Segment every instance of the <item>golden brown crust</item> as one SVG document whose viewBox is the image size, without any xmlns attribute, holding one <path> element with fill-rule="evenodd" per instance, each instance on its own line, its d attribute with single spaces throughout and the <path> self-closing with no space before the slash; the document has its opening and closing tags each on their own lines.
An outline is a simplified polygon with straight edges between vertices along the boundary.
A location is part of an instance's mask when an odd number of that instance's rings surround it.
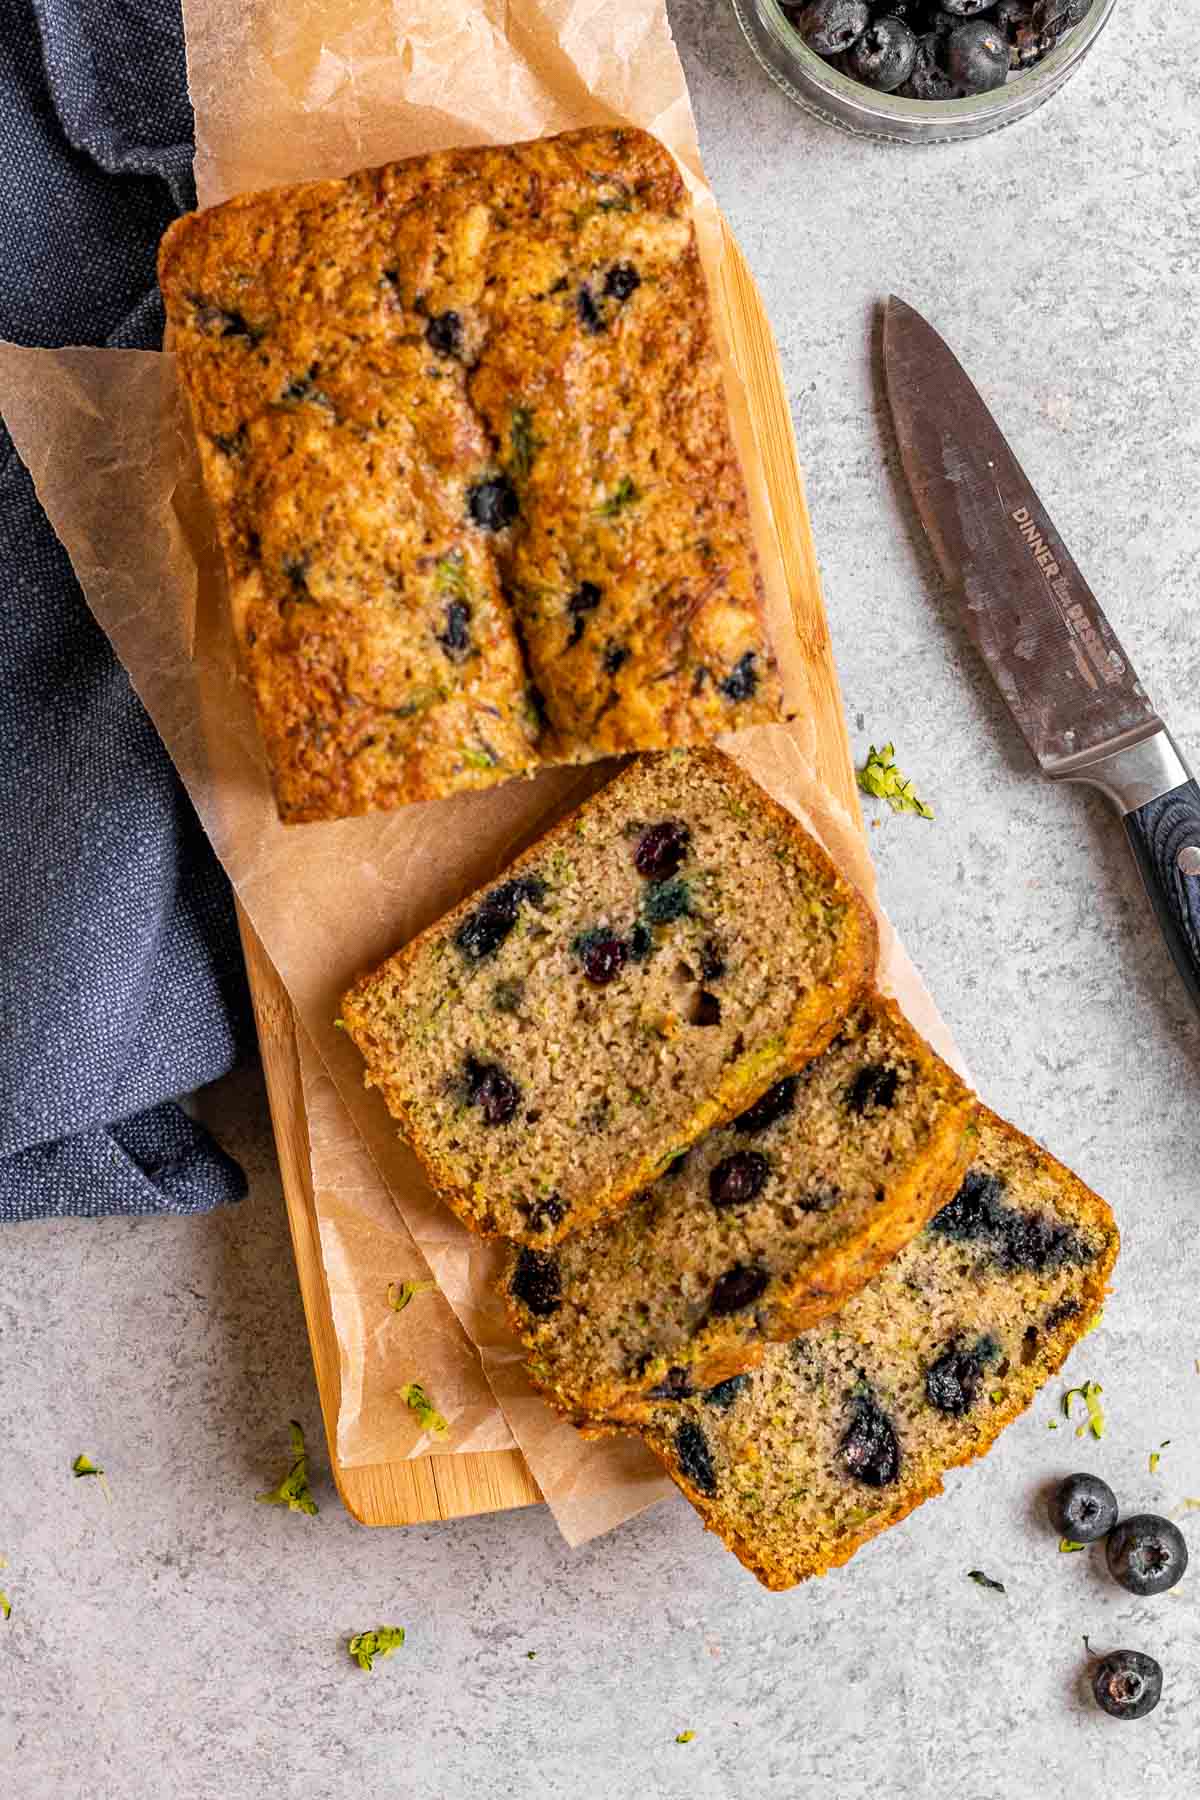
<svg viewBox="0 0 1200 1800">
<path fill-rule="evenodd" d="M 509 1221 L 507 1235 L 548 1248 L 571 1232 L 619 1210 L 661 1170 L 664 1151 L 672 1145 L 682 1147 L 752 1103 L 785 1069 L 794 1068 L 826 1048 L 842 1020 L 873 976 L 877 951 L 875 918 L 857 890 L 841 876 L 825 852 L 788 811 L 757 786 L 736 763 L 715 748 L 689 751 L 690 767 L 702 767 L 713 779 L 789 839 L 799 857 L 846 910 L 831 978 L 802 993 L 780 1047 L 767 1058 L 749 1054 L 728 1065 L 714 1093 L 698 1097 L 686 1123 L 672 1125 L 669 1140 L 633 1160 L 614 1184 L 560 1222 L 519 1233 Z M 489 1210 L 487 1196 L 464 1187 L 456 1171 L 428 1140 L 421 1110 L 394 1075 L 394 1049 L 378 1027 L 380 995 L 402 992 L 408 975 L 431 946 L 453 934 L 479 904 L 474 893 L 351 988 L 342 1002 L 341 1019 L 367 1063 L 366 1083 L 377 1088 L 423 1166 L 436 1193 L 473 1230 L 484 1236 L 506 1235 L 504 1227 Z M 518 879 L 560 846 L 574 845 L 577 825 L 597 796 L 578 806 L 502 872 L 502 881 Z M 624 781 L 636 781 L 639 764 L 634 763 L 599 793 L 608 795 Z"/>
<path fill-rule="evenodd" d="M 228 571 L 234 622 L 252 686 L 282 818 L 292 821 L 343 816 L 491 784 L 546 764 L 698 741 L 779 716 L 781 694 L 765 630 L 762 592 L 686 191 L 673 159 L 651 135 L 628 128 L 593 128 L 527 144 L 443 152 L 348 176 L 244 197 L 174 223 L 160 248 L 160 279 Z M 491 503 L 493 530 L 477 514 Z"/>
</svg>

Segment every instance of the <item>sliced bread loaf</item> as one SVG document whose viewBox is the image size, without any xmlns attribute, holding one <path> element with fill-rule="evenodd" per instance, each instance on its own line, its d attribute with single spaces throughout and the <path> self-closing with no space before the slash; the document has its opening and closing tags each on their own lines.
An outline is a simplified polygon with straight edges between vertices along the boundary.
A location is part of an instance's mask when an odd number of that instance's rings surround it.
<svg viewBox="0 0 1200 1800">
<path fill-rule="evenodd" d="M 495 885 L 472 897 L 355 986 L 343 1003 L 343 1022 L 366 1059 L 368 1084 L 378 1086 L 444 1199 L 472 1229 L 544 1247 L 624 1205 L 697 1137 L 750 1104 L 778 1078 L 824 1048 L 872 975 L 875 928 L 866 904 L 799 824 L 717 750 L 674 751 L 639 759 L 519 858 Z"/>
<path fill-rule="evenodd" d="M 873 995 L 853 1013 L 821 1056 L 779 1081 L 731 1123 L 708 1133 L 617 1217 L 571 1237 L 554 1251 L 514 1250 L 503 1284 L 511 1321 L 530 1351 L 529 1375 L 557 1406 L 571 1413 L 638 1419 L 653 1410 L 655 1398 L 682 1398 L 754 1365 L 767 1341 L 786 1340 L 843 1304 L 910 1240 L 959 1184 L 973 1138 L 974 1103 L 968 1089 L 928 1047 L 891 1002 Z"/>
<path fill-rule="evenodd" d="M 839 1313 L 788 1344 L 769 1348 L 759 1367 L 690 1400 L 661 1404 L 645 1437 L 707 1523 L 767 1587 L 781 1589 L 846 1562 L 861 1545 L 942 1489 L 943 1471 L 983 1455 L 1004 1427 L 1023 1410 L 1095 1318 L 1117 1253 L 1118 1233 L 1108 1206 L 1041 1148 L 982 1108 L 980 1136 L 970 1169 L 956 1196 L 886 1270 Z"/>
</svg>

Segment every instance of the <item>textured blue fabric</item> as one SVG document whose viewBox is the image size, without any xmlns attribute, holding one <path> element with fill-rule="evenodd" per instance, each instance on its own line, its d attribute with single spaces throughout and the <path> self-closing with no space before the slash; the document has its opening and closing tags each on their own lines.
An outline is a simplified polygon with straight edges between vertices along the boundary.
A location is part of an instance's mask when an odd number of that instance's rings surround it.
<svg viewBox="0 0 1200 1800">
<path fill-rule="evenodd" d="M 0 1222 L 54 1216 L 196 1212 L 243 1195 L 243 1173 L 174 1099 L 226 1072 L 252 1041 L 248 1001 L 229 888 L 157 735 L 85 603 L 8 435 L 0 425 Z M 191 131 L 178 0 L 0 0 L 0 335 L 22 343 L 157 348 L 163 319 L 153 268 L 158 239 L 172 217 L 193 204 Z"/>
</svg>

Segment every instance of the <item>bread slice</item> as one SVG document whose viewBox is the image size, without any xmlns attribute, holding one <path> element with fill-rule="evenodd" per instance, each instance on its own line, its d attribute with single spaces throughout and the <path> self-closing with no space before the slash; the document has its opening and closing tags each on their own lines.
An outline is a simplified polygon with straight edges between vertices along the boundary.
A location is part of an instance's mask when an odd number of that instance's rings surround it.
<svg viewBox="0 0 1200 1800">
<path fill-rule="evenodd" d="M 174 222 L 162 242 L 158 273 L 228 576 L 234 626 L 253 692 L 281 817 L 290 822 L 341 817 L 491 785 L 545 765 L 702 741 L 781 716 L 782 699 L 687 189 L 670 153 L 644 130 L 605 125 L 520 144 L 447 150 L 328 180 L 248 194 Z"/>
<path fill-rule="evenodd" d="M 960 1191 L 883 1274 L 836 1315 L 786 1345 L 770 1347 L 758 1368 L 693 1399 L 660 1406 L 645 1438 L 707 1523 L 768 1588 L 781 1589 L 845 1563 L 860 1546 L 942 1489 L 943 1472 L 979 1457 L 1024 1409 L 1096 1318 L 1117 1253 L 1119 1236 L 1109 1207 L 1038 1145 L 982 1108 L 978 1146 Z"/>
<path fill-rule="evenodd" d="M 776 1083 L 749 1109 L 697 1142 L 616 1218 L 575 1234 L 553 1251 L 514 1250 L 502 1285 L 511 1322 L 531 1353 L 527 1368 L 533 1381 L 565 1412 L 635 1420 L 653 1412 L 656 1399 L 684 1397 L 755 1365 L 766 1342 L 790 1339 L 845 1303 L 899 1251 L 959 1185 L 974 1138 L 974 1102 L 969 1091 L 903 1018 L 894 1003 L 872 994 L 843 1024 L 822 1056 Z"/>
<path fill-rule="evenodd" d="M 344 999 L 342 1020 L 367 1061 L 367 1084 L 378 1086 L 445 1201 L 475 1230 L 545 1247 L 622 1206 L 704 1131 L 743 1109 L 784 1073 L 823 1049 L 873 973 L 876 931 L 866 904 L 799 824 L 718 751 L 694 749 L 638 759 L 518 859 L 493 886 L 469 899 L 358 984 Z"/>
</svg>

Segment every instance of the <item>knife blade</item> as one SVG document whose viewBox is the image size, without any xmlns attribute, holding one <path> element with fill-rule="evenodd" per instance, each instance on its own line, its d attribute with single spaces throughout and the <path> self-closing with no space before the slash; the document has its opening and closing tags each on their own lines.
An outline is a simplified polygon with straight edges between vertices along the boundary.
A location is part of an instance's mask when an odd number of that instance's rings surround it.
<svg viewBox="0 0 1200 1800">
<path fill-rule="evenodd" d="M 1200 1007 L 1200 791 L 1103 611 L 979 393 L 942 337 L 911 307 L 893 295 L 887 303 L 884 327 L 884 375 L 902 462 L 915 505 L 945 583 L 960 603 L 963 620 L 1042 771 L 1052 779 L 1078 781 L 1101 789 L 1123 817 L 1127 836 L 1172 956 L 1194 1002 Z"/>
</svg>

